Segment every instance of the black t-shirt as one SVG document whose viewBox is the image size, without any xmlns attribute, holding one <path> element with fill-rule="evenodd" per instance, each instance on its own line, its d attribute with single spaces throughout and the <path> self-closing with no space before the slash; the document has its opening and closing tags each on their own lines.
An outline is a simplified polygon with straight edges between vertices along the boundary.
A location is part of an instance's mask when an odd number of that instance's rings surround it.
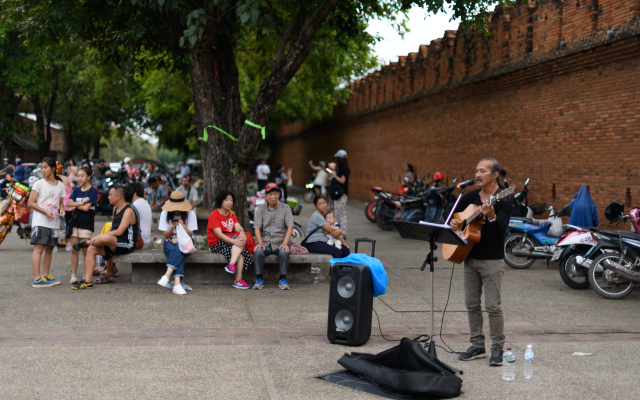
<svg viewBox="0 0 640 400">
<path fill-rule="evenodd" d="M 93 187 L 90 188 L 86 191 L 82 191 L 81 187 L 76 187 L 73 191 L 69 198 L 74 201 L 80 203 L 84 197 L 89 197 L 89 201 L 92 205 L 88 211 L 84 211 L 77 208 L 74 210 L 75 216 L 74 227 L 80 229 L 86 229 L 94 232 L 94 222 L 95 204 L 97 203 L 98 193 L 97 189 Z"/>
<path fill-rule="evenodd" d="M 495 260 L 504 258 L 504 242 L 506 229 L 508 228 L 513 202 L 506 199 L 495 203 L 494 208 L 496 215 L 496 221 L 492 222 L 486 220 L 481 230 L 480 240 L 471 250 L 468 257 L 480 260 Z M 481 206 L 482 202 L 479 194 L 481 189 L 476 189 L 465 194 L 461 199 L 455 212 L 462 212 L 471 204 Z M 500 193 L 502 189 L 498 189 L 494 195 Z"/>
<path fill-rule="evenodd" d="M 348 164 L 342 164 L 338 167 L 338 171 L 336 175 L 339 177 L 345 176 L 345 180 L 344 184 L 342 184 L 344 188 L 344 194 L 348 195 L 349 180 L 350 170 Z"/>
</svg>

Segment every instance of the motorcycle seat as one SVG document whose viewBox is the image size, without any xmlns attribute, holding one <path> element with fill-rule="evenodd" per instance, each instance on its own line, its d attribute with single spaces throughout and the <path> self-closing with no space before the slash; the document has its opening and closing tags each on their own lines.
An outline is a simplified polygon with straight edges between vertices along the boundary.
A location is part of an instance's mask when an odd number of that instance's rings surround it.
<svg viewBox="0 0 640 400">
<path fill-rule="evenodd" d="M 537 223 L 531 218 L 521 217 L 512 217 L 514 216 L 510 217 L 510 220 L 520 221 L 526 223 L 533 224 Z"/>
<path fill-rule="evenodd" d="M 590 228 L 594 231 L 608 237 L 612 239 L 616 239 L 620 237 L 624 239 L 640 240 L 640 235 L 634 233 L 622 231 L 602 230 L 604 229 L 594 228 Z"/>
</svg>

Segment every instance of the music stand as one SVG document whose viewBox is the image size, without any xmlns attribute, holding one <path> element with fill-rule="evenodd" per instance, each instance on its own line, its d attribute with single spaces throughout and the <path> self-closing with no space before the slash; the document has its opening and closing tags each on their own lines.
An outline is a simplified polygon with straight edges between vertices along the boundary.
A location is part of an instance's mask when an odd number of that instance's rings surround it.
<svg viewBox="0 0 640 400">
<path fill-rule="evenodd" d="M 462 239 L 458 235 L 449 225 L 424 222 L 419 223 L 391 220 L 390 222 L 399 232 L 401 237 L 410 239 L 428 241 L 430 244 L 430 250 L 424 262 L 421 267 L 421 271 L 424 271 L 427 263 L 430 265 L 431 287 L 431 332 L 429 336 L 428 352 L 436 357 L 436 352 L 434 340 L 434 265 L 437 260 L 434 256 L 434 252 L 437 248 L 436 243 L 445 243 L 466 246 L 467 244 L 466 240 Z"/>
</svg>

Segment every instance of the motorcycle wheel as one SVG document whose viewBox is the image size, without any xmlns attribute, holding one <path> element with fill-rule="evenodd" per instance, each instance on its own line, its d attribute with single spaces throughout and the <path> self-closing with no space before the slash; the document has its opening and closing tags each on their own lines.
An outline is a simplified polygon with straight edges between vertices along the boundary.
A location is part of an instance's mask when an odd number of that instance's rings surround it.
<svg viewBox="0 0 640 400">
<path fill-rule="evenodd" d="M 366 207 L 365 208 L 365 215 L 368 220 L 373 223 L 377 222 L 376 221 L 376 212 L 377 208 L 376 205 L 377 201 L 373 201 L 369 203 L 368 203 Z"/>
<path fill-rule="evenodd" d="M 576 256 L 582 256 L 587 253 L 589 249 L 584 247 L 576 247 L 572 252 L 568 254 L 560 260 L 559 267 L 560 276 L 565 284 L 571 288 L 579 290 L 586 289 L 590 287 L 588 276 L 588 268 L 583 267 L 576 264 Z"/>
<path fill-rule="evenodd" d="M 383 207 L 378 207 L 376 214 L 376 223 L 380 229 L 387 231 L 392 230 L 393 228 L 392 224 L 388 221 L 393 219 L 395 215 L 393 211 L 387 208 Z"/>
<path fill-rule="evenodd" d="M 596 293 L 607 299 L 621 299 L 630 294 L 634 287 L 635 283 L 617 274 L 613 271 L 604 267 L 602 263 L 607 259 L 611 259 L 627 267 L 633 266 L 633 261 L 627 256 L 621 257 L 619 253 L 605 253 L 595 258 L 592 263 L 588 271 L 588 276 L 589 282 Z"/>
<path fill-rule="evenodd" d="M 515 269 L 524 269 L 530 267 L 535 262 L 536 258 L 532 257 L 520 257 L 516 256 L 511 253 L 512 248 L 522 243 L 525 248 L 529 249 L 533 249 L 536 245 L 528 236 L 524 238 L 524 242 L 522 242 L 523 234 L 519 232 L 514 232 L 505 237 L 504 248 L 504 261 L 511 267 Z"/>
<path fill-rule="evenodd" d="M 315 196 L 315 192 L 312 190 L 306 190 L 303 196 L 304 201 L 307 203 L 312 203 Z"/>
<path fill-rule="evenodd" d="M 302 230 L 296 226 L 294 226 L 294 229 L 292 233 L 292 237 L 301 238 L 305 237 L 304 236 Z"/>
</svg>

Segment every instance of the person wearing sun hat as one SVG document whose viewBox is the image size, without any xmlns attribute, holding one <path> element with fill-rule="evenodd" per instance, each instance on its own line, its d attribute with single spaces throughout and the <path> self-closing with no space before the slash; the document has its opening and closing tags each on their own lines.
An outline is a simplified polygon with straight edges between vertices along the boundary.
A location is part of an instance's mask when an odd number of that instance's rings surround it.
<svg viewBox="0 0 640 400">
<path fill-rule="evenodd" d="M 191 205 L 182 192 L 176 190 L 172 192 L 168 200 L 164 205 L 159 220 L 158 229 L 164 232 L 164 252 L 168 259 L 166 272 L 157 283 L 163 287 L 167 286 L 172 275 L 173 275 L 174 283 L 172 290 L 174 294 L 183 295 L 187 294 L 181 282 L 181 280 L 184 276 L 184 268 L 186 255 L 180 251 L 177 238 L 177 227 L 181 225 L 193 240 L 193 232 L 197 230 L 197 217 Z"/>
</svg>

